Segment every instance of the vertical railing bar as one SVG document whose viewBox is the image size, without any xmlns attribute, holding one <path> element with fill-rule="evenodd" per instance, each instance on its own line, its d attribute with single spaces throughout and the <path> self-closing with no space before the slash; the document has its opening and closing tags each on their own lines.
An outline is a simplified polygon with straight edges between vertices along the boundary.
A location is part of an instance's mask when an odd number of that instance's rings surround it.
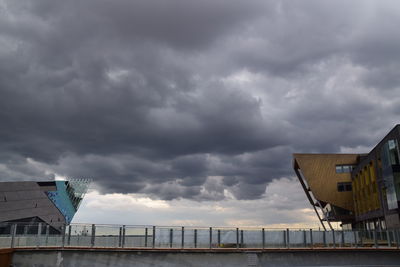
<svg viewBox="0 0 400 267">
<path fill-rule="evenodd" d="M 152 239 L 152 248 L 154 249 L 155 248 L 155 244 L 156 232 L 156 226 L 153 226 L 153 228 L 152 233 L 153 231 L 152 236 L 153 234 Z"/>
<path fill-rule="evenodd" d="M 65 246 L 65 240 L 66 230 L 66 226 L 64 223 L 61 227 L 62 241 L 61 240 L 62 244 L 62 248 L 66 247 Z"/>
<path fill-rule="evenodd" d="M 170 244 L 169 245 L 171 249 L 173 245 L 173 230 L 171 227 L 170 232 L 170 243 L 169 241 Z"/>
<path fill-rule="evenodd" d="M 148 245 L 148 229 L 149 228 L 145 227 L 145 246 L 147 249 Z"/>
<path fill-rule="evenodd" d="M 324 247 L 327 247 L 326 232 L 324 229 L 323 234 L 323 239 Z"/>
<path fill-rule="evenodd" d="M 218 248 L 222 247 L 221 246 L 221 232 L 219 228 L 218 231 L 218 237 L 217 235 L 218 241 Z"/>
<path fill-rule="evenodd" d="M 211 250 L 212 246 L 212 227 L 210 227 L 209 230 L 209 247 Z"/>
<path fill-rule="evenodd" d="M 391 242 L 392 244 L 390 233 L 391 235 L 391 231 L 387 229 L 386 232 L 388 244 L 389 248 L 390 247 L 392 246 Z"/>
<path fill-rule="evenodd" d="M 265 230 L 266 229 L 262 228 L 262 248 L 265 249 Z"/>
<path fill-rule="evenodd" d="M 332 238 L 333 244 L 333 248 L 336 248 L 336 244 L 335 231 L 334 229 L 330 230 L 332 231 Z"/>
<path fill-rule="evenodd" d="M 307 241 L 306 232 L 307 231 L 303 230 L 303 243 L 304 247 L 307 247 Z"/>
<path fill-rule="evenodd" d="M 243 230 L 240 230 L 240 247 L 243 248 L 244 246 Z"/>
<path fill-rule="evenodd" d="M 287 247 L 289 250 L 290 246 L 290 238 L 289 234 L 290 236 L 289 228 L 287 228 L 286 231 L 287 235 L 286 233 L 287 239 Z"/>
<path fill-rule="evenodd" d="M 120 226 L 119 229 L 119 234 L 118 243 L 118 247 L 122 247 L 122 226 Z"/>
<path fill-rule="evenodd" d="M 68 232 L 67 245 L 70 246 L 71 238 L 71 233 L 72 229 L 70 228 L 72 228 L 70 224 L 68 227 Z"/>
<path fill-rule="evenodd" d="M 36 247 L 39 248 L 41 244 L 40 240 L 41 236 L 42 227 L 42 223 L 39 222 L 38 224 L 37 233 L 37 238 L 36 242 L 37 240 L 36 245 L 37 243 Z"/>
<path fill-rule="evenodd" d="M 373 236 L 374 240 L 374 244 L 375 248 L 378 248 L 377 236 L 377 232 L 376 227 L 374 227 Z"/>
<path fill-rule="evenodd" d="M 363 230 L 360 230 L 359 233 L 360 242 L 360 246 L 363 247 L 363 241 L 364 243 L 363 236 Z"/>
<path fill-rule="evenodd" d="M 10 247 L 13 248 L 15 247 L 15 241 L 17 226 L 17 224 L 12 224 L 11 227 L 11 242 Z"/>
<path fill-rule="evenodd" d="M 310 246 L 312 249 L 314 245 L 313 244 L 313 232 L 311 228 L 310 231 Z"/>
<path fill-rule="evenodd" d="M 123 249 L 125 246 L 125 241 L 126 231 L 126 227 L 124 224 L 122 227 L 122 245 L 121 243 L 122 247 Z"/>
<path fill-rule="evenodd" d="M 49 245 L 48 244 L 49 234 L 49 227 L 50 227 L 47 223 L 46 227 L 46 231 L 45 235 L 46 233 L 45 240 L 45 246 Z"/>
<path fill-rule="evenodd" d="M 184 246 L 184 237 L 185 229 L 183 226 L 181 229 L 181 247 L 183 250 Z"/>
<path fill-rule="evenodd" d="M 239 246 L 239 228 L 236 228 L 236 247 L 238 250 Z"/>
<path fill-rule="evenodd" d="M 400 240 L 399 235 L 399 231 L 400 230 L 396 229 L 393 231 L 395 232 L 396 244 L 397 249 L 399 249 L 400 245 L 399 242 L 400 242 L 399 238 Z"/>
<path fill-rule="evenodd" d="M 91 247 L 94 247 L 95 243 L 95 240 L 96 228 L 95 224 L 92 224 L 91 239 Z"/>
<path fill-rule="evenodd" d="M 358 231 L 356 230 L 353 231 L 354 237 L 355 247 L 358 248 L 358 240 L 357 235 L 358 237 Z"/>
<path fill-rule="evenodd" d="M 197 229 L 194 229 L 194 248 L 197 248 Z"/>
</svg>

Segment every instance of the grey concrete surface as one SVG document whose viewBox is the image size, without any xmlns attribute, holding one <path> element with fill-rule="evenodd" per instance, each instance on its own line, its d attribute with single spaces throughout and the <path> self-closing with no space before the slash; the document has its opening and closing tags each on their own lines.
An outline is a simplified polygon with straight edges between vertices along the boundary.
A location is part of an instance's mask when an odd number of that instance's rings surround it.
<svg viewBox="0 0 400 267">
<path fill-rule="evenodd" d="M 78 250 L 49 250 L 45 251 L 39 250 L 31 250 L 27 251 L 15 251 L 13 257 L 13 267 L 48 267 L 53 266 L 68 267 L 111 266 L 115 267 L 130 266 L 146 267 L 151 266 L 179 267 L 216 266 L 230 266 L 234 267 L 239 266 L 400 266 L 400 251 L 394 251 L 375 250 L 363 251 L 350 250 L 310 251 L 289 251 L 243 252 L 198 252 L 144 251 L 106 251 Z"/>
</svg>

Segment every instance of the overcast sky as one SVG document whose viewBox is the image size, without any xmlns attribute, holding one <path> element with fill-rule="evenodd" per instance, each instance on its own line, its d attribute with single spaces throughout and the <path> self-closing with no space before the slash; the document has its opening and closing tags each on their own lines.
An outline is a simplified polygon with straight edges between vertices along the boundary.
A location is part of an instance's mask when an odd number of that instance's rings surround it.
<svg viewBox="0 0 400 267">
<path fill-rule="evenodd" d="M 0 0 L 0 181 L 53 179 L 59 177 L 93 178 L 91 189 L 74 221 L 80 222 L 137 224 L 232 225 L 317 225 L 317 221 L 292 170 L 291 161 L 293 152 L 367 152 L 400 120 L 400 1 L 363 1 L 167 0 L 74 0 L 65 1 L 43 0 Z"/>
</svg>

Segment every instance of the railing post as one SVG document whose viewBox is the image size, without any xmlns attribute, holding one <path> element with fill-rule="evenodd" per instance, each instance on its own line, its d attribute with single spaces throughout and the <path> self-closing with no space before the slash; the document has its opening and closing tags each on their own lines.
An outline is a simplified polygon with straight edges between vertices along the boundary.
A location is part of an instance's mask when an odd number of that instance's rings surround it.
<svg viewBox="0 0 400 267">
<path fill-rule="evenodd" d="M 266 229 L 262 228 L 262 248 L 265 249 L 265 230 Z"/>
<path fill-rule="evenodd" d="M 173 230 L 171 227 L 170 232 L 170 241 L 169 239 L 170 243 L 169 241 L 170 244 L 169 245 L 171 249 L 173 245 Z"/>
<path fill-rule="evenodd" d="M 244 246 L 244 245 L 243 230 L 240 230 L 240 247 L 243 248 Z"/>
<path fill-rule="evenodd" d="M 376 227 L 375 229 L 374 227 L 373 236 L 374 240 L 374 244 L 375 248 L 378 248 L 377 233 Z"/>
<path fill-rule="evenodd" d="M 10 247 L 13 248 L 15 247 L 15 241 L 17 226 L 17 224 L 12 224 L 11 227 L 11 242 Z"/>
<path fill-rule="evenodd" d="M 303 241 L 304 247 L 307 247 L 307 243 L 306 232 L 307 231 L 303 230 Z"/>
<path fill-rule="evenodd" d="M 313 248 L 313 232 L 311 228 L 310 231 L 310 247 Z"/>
<path fill-rule="evenodd" d="M 197 248 L 197 229 L 194 229 L 194 248 Z"/>
<path fill-rule="evenodd" d="M 286 229 L 287 243 L 287 247 L 289 250 L 290 246 L 290 240 L 289 233 L 290 235 L 289 228 Z"/>
<path fill-rule="evenodd" d="M 212 227 L 210 227 L 209 230 L 209 248 L 212 249 Z"/>
<path fill-rule="evenodd" d="M 218 246 L 220 249 L 221 245 L 221 233 L 219 228 L 218 231 L 218 237 L 217 235 L 218 241 Z"/>
<path fill-rule="evenodd" d="M 125 241 L 126 231 L 126 227 L 124 224 L 122 227 L 122 245 L 121 243 L 122 247 L 123 249 L 125 246 Z"/>
<path fill-rule="evenodd" d="M 236 247 L 238 250 L 239 246 L 239 228 L 236 228 Z"/>
<path fill-rule="evenodd" d="M 64 223 L 61 227 L 62 241 L 61 240 L 62 244 L 62 248 L 66 247 L 65 246 L 65 240 L 66 230 L 66 226 Z"/>
<path fill-rule="evenodd" d="M 40 239 L 41 237 L 42 223 L 38 223 L 37 234 L 37 246 L 35 247 L 39 248 L 41 244 Z"/>
<path fill-rule="evenodd" d="M 71 233 L 72 229 L 70 228 L 72 228 L 70 224 L 68 227 L 68 232 L 67 245 L 70 246 L 71 238 Z"/>
<path fill-rule="evenodd" d="M 125 225 L 122 225 L 122 227 L 120 227 L 121 243 L 121 248 L 124 248 L 125 246 Z"/>
<path fill-rule="evenodd" d="M 183 250 L 184 246 L 184 237 L 185 229 L 183 226 L 181 229 L 181 247 Z"/>
<path fill-rule="evenodd" d="M 149 246 L 148 245 L 148 229 L 146 226 L 145 231 L 145 247 Z"/>
<path fill-rule="evenodd" d="M 357 235 L 358 231 L 356 230 L 353 231 L 354 237 L 355 247 L 358 248 L 358 240 Z"/>
<path fill-rule="evenodd" d="M 359 235 L 360 241 L 360 246 L 363 247 L 363 230 L 359 231 L 360 237 Z"/>
<path fill-rule="evenodd" d="M 46 227 L 46 231 L 45 235 L 46 233 L 45 240 L 45 246 L 49 245 L 48 244 L 49 232 L 49 227 L 50 227 L 47 223 Z"/>
<path fill-rule="evenodd" d="M 153 234 L 152 241 L 152 247 L 154 250 L 155 246 L 156 232 L 156 226 L 153 226 L 153 228 L 152 233 L 153 231 L 152 236 Z"/>
<path fill-rule="evenodd" d="M 122 227 L 119 227 L 119 234 L 118 247 L 122 247 Z"/>
<path fill-rule="evenodd" d="M 327 245 L 326 235 L 326 231 L 324 229 L 323 234 L 323 239 L 324 247 L 328 246 Z"/>
<path fill-rule="evenodd" d="M 95 231 L 96 227 L 95 224 L 92 224 L 91 239 L 91 247 L 94 247 L 95 243 L 95 235 L 96 233 L 95 234 L 96 229 Z"/>
<path fill-rule="evenodd" d="M 333 248 L 336 248 L 336 242 L 335 235 L 335 231 L 336 230 L 332 229 L 332 234 Z"/>
<path fill-rule="evenodd" d="M 396 246 L 398 250 L 400 246 L 399 242 L 400 242 L 399 238 L 400 240 L 399 235 L 399 231 L 400 230 L 396 229 L 395 228 L 394 233 L 396 240 Z"/>
<path fill-rule="evenodd" d="M 387 237 L 388 245 L 390 248 L 392 246 L 391 235 L 390 237 L 391 231 L 387 229 L 386 232 Z"/>
</svg>

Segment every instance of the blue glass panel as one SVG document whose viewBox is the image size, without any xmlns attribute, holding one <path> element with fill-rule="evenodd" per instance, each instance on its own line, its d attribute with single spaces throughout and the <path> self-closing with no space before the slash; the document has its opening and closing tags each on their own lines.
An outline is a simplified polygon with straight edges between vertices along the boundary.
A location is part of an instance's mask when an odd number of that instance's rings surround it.
<svg viewBox="0 0 400 267">
<path fill-rule="evenodd" d="M 66 190 L 66 186 L 65 181 L 56 181 L 56 183 L 57 191 L 50 191 L 46 192 L 49 198 L 63 215 L 65 219 L 68 225 L 71 221 L 76 212 L 75 208 L 74 208 Z"/>
</svg>

